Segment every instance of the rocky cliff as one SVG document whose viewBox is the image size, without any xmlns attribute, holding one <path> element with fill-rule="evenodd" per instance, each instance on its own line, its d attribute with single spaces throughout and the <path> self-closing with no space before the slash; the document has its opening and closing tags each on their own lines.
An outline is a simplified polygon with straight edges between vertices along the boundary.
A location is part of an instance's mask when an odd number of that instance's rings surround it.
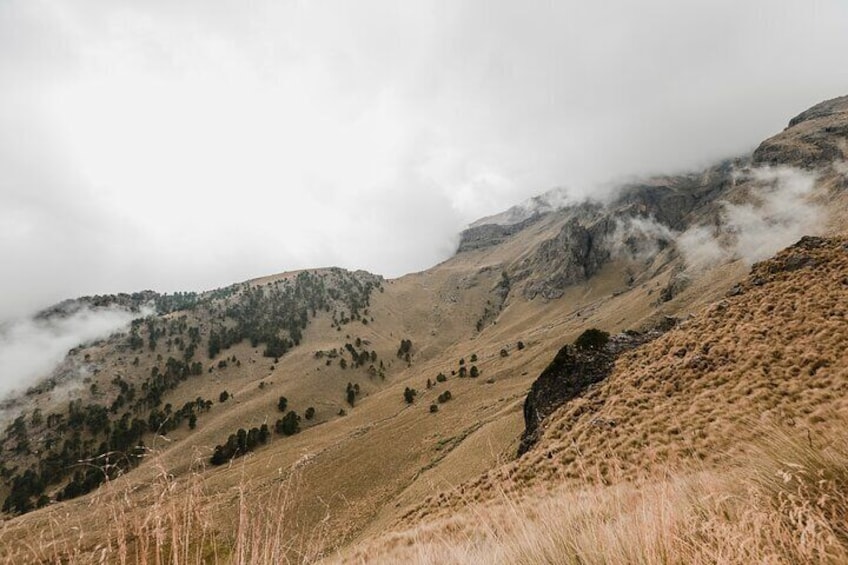
<svg viewBox="0 0 848 565">
<path fill-rule="evenodd" d="M 789 165 L 806 168 L 815 168 L 829 165 L 836 161 L 844 161 L 848 156 L 848 96 L 842 96 L 818 104 L 791 119 L 787 128 L 782 132 L 762 142 L 753 155 L 753 164 L 764 165 Z"/>
</svg>

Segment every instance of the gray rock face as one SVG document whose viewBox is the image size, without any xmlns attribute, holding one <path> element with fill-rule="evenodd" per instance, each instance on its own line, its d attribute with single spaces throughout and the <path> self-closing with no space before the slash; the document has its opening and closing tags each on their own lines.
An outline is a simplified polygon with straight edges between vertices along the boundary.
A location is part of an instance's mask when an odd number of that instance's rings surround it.
<svg viewBox="0 0 848 565">
<path fill-rule="evenodd" d="M 609 207 L 619 215 L 651 218 L 657 222 L 673 230 L 681 231 L 690 225 L 692 212 L 714 200 L 731 186 L 734 161 L 726 161 L 699 174 L 683 175 L 666 178 L 661 182 L 633 184 L 624 187 L 621 193 Z"/>
<path fill-rule="evenodd" d="M 567 214 L 569 218 L 555 237 L 542 243 L 531 257 L 523 261 L 509 273 L 513 280 L 523 282 L 523 296 L 528 299 L 539 297 L 550 299 L 559 298 L 569 286 L 583 282 L 596 274 L 618 252 L 652 248 L 659 250 L 671 244 L 667 236 L 673 232 L 686 230 L 695 218 L 701 219 L 718 211 L 709 209 L 732 184 L 732 162 L 728 161 L 697 175 L 684 175 L 666 178 L 652 182 L 625 186 L 617 198 L 608 204 L 588 203 L 569 207 L 557 213 Z M 628 233 L 626 227 L 634 221 L 642 221 L 656 226 L 656 233 L 642 232 Z"/>
<path fill-rule="evenodd" d="M 784 131 L 762 142 L 753 155 L 753 162 L 758 165 L 788 165 L 805 168 L 814 168 L 846 159 L 848 155 L 848 96 L 843 96 L 816 105 L 790 120 L 789 125 Z"/>
<path fill-rule="evenodd" d="M 500 244 L 508 238 L 512 236 L 538 221 L 543 216 L 537 214 L 517 223 L 508 225 L 490 224 L 485 224 L 472 227 L 462 232 L 460 242 L 457 253 L 460 253 L 495 246 Z"/>
<path fill-rule="evenodd" d="M 516 277 L 529 279 L 523 290 L 525 298 L 532 299 L 539 295 L 547 299 L 554 299 L 560 297 L 568 286 L 584 281 L 596 274 L 610 258 L 611 252 L 606 240 L 615 228 L 614 222 L 607 216 L 601 218 L 587 226 L 582 223 L 580 218 L 574 217 L 565 224 L 556 237 L 542 243 L 532 258 L 525 261 Z"/>
<path fill-rule="evenodd" d="M 843 96 L 825 101 L 815 105 L 791 119 L 788 125 L 791 128 L 805 121 L 826 117 L 845 112 L 848 107 L 848 96 Z"/>
</svg>

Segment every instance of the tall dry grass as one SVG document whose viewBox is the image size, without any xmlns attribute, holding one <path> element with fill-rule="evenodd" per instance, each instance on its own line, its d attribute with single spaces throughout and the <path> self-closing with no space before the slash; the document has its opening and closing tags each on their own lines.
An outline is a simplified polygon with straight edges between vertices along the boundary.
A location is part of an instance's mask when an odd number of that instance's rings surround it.
<svg viewBox="0 0 848 565">
<path fill-rule="evenodd" d="M 493 502 L 469 504 L 463 512 L 367 540 L 330 557 L 321 553 L 326 541 L 321 527 L 299 532 L 291 526 L 299 508 L 297 473 L 279 478 L 275 485 L 259 487 L 246 480 L 230 492 L 214 492 L 201 469 L 191 473 L 187 480 L 177 481 L 162 468 L 146 493 L 133 492 L 129 482 L 119 479 L 106 484 L 88 503 L 91 521 L 78 520 L 73 526 L 59 514 L 51 518 L 51 526 L 30 537 L 11 537 L 11 531 L 0 531 L 0 545 L 5 563 L 105 563 L 165 565 L 212 563 L 259 564 L 330 562 L 354 563 L 493 564 L 695 563 L 848 563 L 848 438 L 828 442 L 772 429 L 765 440 L 750 450 L 748 456 L 722 472 L 711 470 L 685 474 L 667 473 L 648 482 L 553 490 L 520 495 L 505 487 Z M 102 525 L 87 533 L 85 523 Z"/>
<path fill-rule="evenodd" d="M 297 492 L 300 475 L 298 469 L 276 478 L 273 485 L 258 485 L 244 478 L 233 491 L 217 492 L 209 485 L 209 478 L 200 465 L 184 479 L 176 479 L 161 464 L 154 462 L 158 471 L 154 481 L 142 489 L 122 477 L 104 484 L 87 502 L 79 517 L 45 510 L 47 525 L 30 533 L 7 523 L 0 531 L 0 562 L 9 564 L 38 563 L 84 564 L 107 563 L 152 565 L 277 563 L 282 564 L 311 563 L 321 558 L 324 530 L 320 526 L 304 533 L 297 528 L 298 512 L 301 507 Z"/>
<path fill-rule="evenodd" d="M 423 564 L 541 564 L 676 563 L 685 564 L 744 563 L 848 563 L 848 442 L 844 439 L 829 445 L 817 445 L 804 436 L 798 437 L 773 429 L 746 459 L 724 472 L 708 471 L 682 476 L 669 475 L 649 483 L 555 491 L 519 499 L 514 495 L 500 495 L 493 504 L 472 505 L 458 515 L 380 538 L 334 558 L 343 563 L 376 563 L 411 562 Z"/>
</svg>

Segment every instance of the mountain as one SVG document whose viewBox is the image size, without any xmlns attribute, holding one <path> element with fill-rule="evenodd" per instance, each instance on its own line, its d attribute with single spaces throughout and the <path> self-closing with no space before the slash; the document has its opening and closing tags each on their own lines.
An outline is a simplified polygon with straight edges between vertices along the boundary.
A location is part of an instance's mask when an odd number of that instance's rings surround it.
<svg viewBox="0 0 848 565">
<path fill-rule="evenodd" d="M 90 306 L 153 307 L 157 313 L 135 320 L 125 333 L 72 349 L 60 368 L 10 403 L 13 411 L 1 440 L 5 528 L 0 534 L 0 555 L 9 562 L 99 559 L 256 562 L 309 561 L 330 555 L 342 559 L 439 561 L 416 551 L 417 541 L 480 533 L 472 518 L 448 519 L 466 505 L 504 506 L 503 493 L 525 497 L 549 489 L 615 488 L 657 479 L 672 466 L 681 477 L 728 468 L 763 437 L 746 420 L 792 421 L 816 435 L 839 429 L 845 364 L 840 301 L 845 291 L 844 239 L 801 237 L 838 235 L 846 217 L 848 97 L 817 104 L 748 155 L 688 174 L 659 176 L 626 184 L 604 200 L 575 202 L 555 191 L 468 227 L 454 257 L 425 271 L 390 280 L 362 271 L 319 269 L 273 275 L 205 293 L 120 295 L 68 301 L 44 312 L 49 318 Z M 569 344 L 592 327 L 612 335 L 608 344 L 578 350 Z"/>
</svg>

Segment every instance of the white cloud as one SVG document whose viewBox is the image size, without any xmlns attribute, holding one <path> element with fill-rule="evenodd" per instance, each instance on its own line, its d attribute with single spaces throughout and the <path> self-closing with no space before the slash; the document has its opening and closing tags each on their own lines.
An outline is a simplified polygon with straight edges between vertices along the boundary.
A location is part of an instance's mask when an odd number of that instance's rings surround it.
<svg viewBox="0 0 848 565">
<path fill-rule="evenodd" d="M 140 314 L 118 309 L 84 309 L 64 318 L 37 319 L 31 318 L 8 322 L 0 327 L 0 398 L 11 392 L 24 390 L 42 378 L 46 378 L 72 348 L 94 340 L 107 337 L 113 333 L 126 328 L 130 321 Z"/>
<path fill-rule="evenodd" d="M 817 176 L 810 172 L 788 167 L 765 167 L 742 171 L 737 180 L 750 182 L 749 201 L 743 204 L 723 203 L 720 227 L 694 226 L 679 236 L 677 244 L 683 253 L 690 269 L 698 270 L 730 259 L 741 259 L 749 264 L 768 258 L 780 250 L 796 242 L 804 235 L 815 235 L 823 226 L 824 211 L 809 198 L 814 190 Z"/>
<path fill-rule="evenodd" d="M 616 222 L 615 230 L 611 236 L 611 250 L 613 255 L 621 256 L 636 260 L 644 260 L 654 257 L 660 250 L 661 245 L 671 243 L 677 235 L 671 229 L 652 218 L 632 217 L 627 217 Z"/>
</svg>

